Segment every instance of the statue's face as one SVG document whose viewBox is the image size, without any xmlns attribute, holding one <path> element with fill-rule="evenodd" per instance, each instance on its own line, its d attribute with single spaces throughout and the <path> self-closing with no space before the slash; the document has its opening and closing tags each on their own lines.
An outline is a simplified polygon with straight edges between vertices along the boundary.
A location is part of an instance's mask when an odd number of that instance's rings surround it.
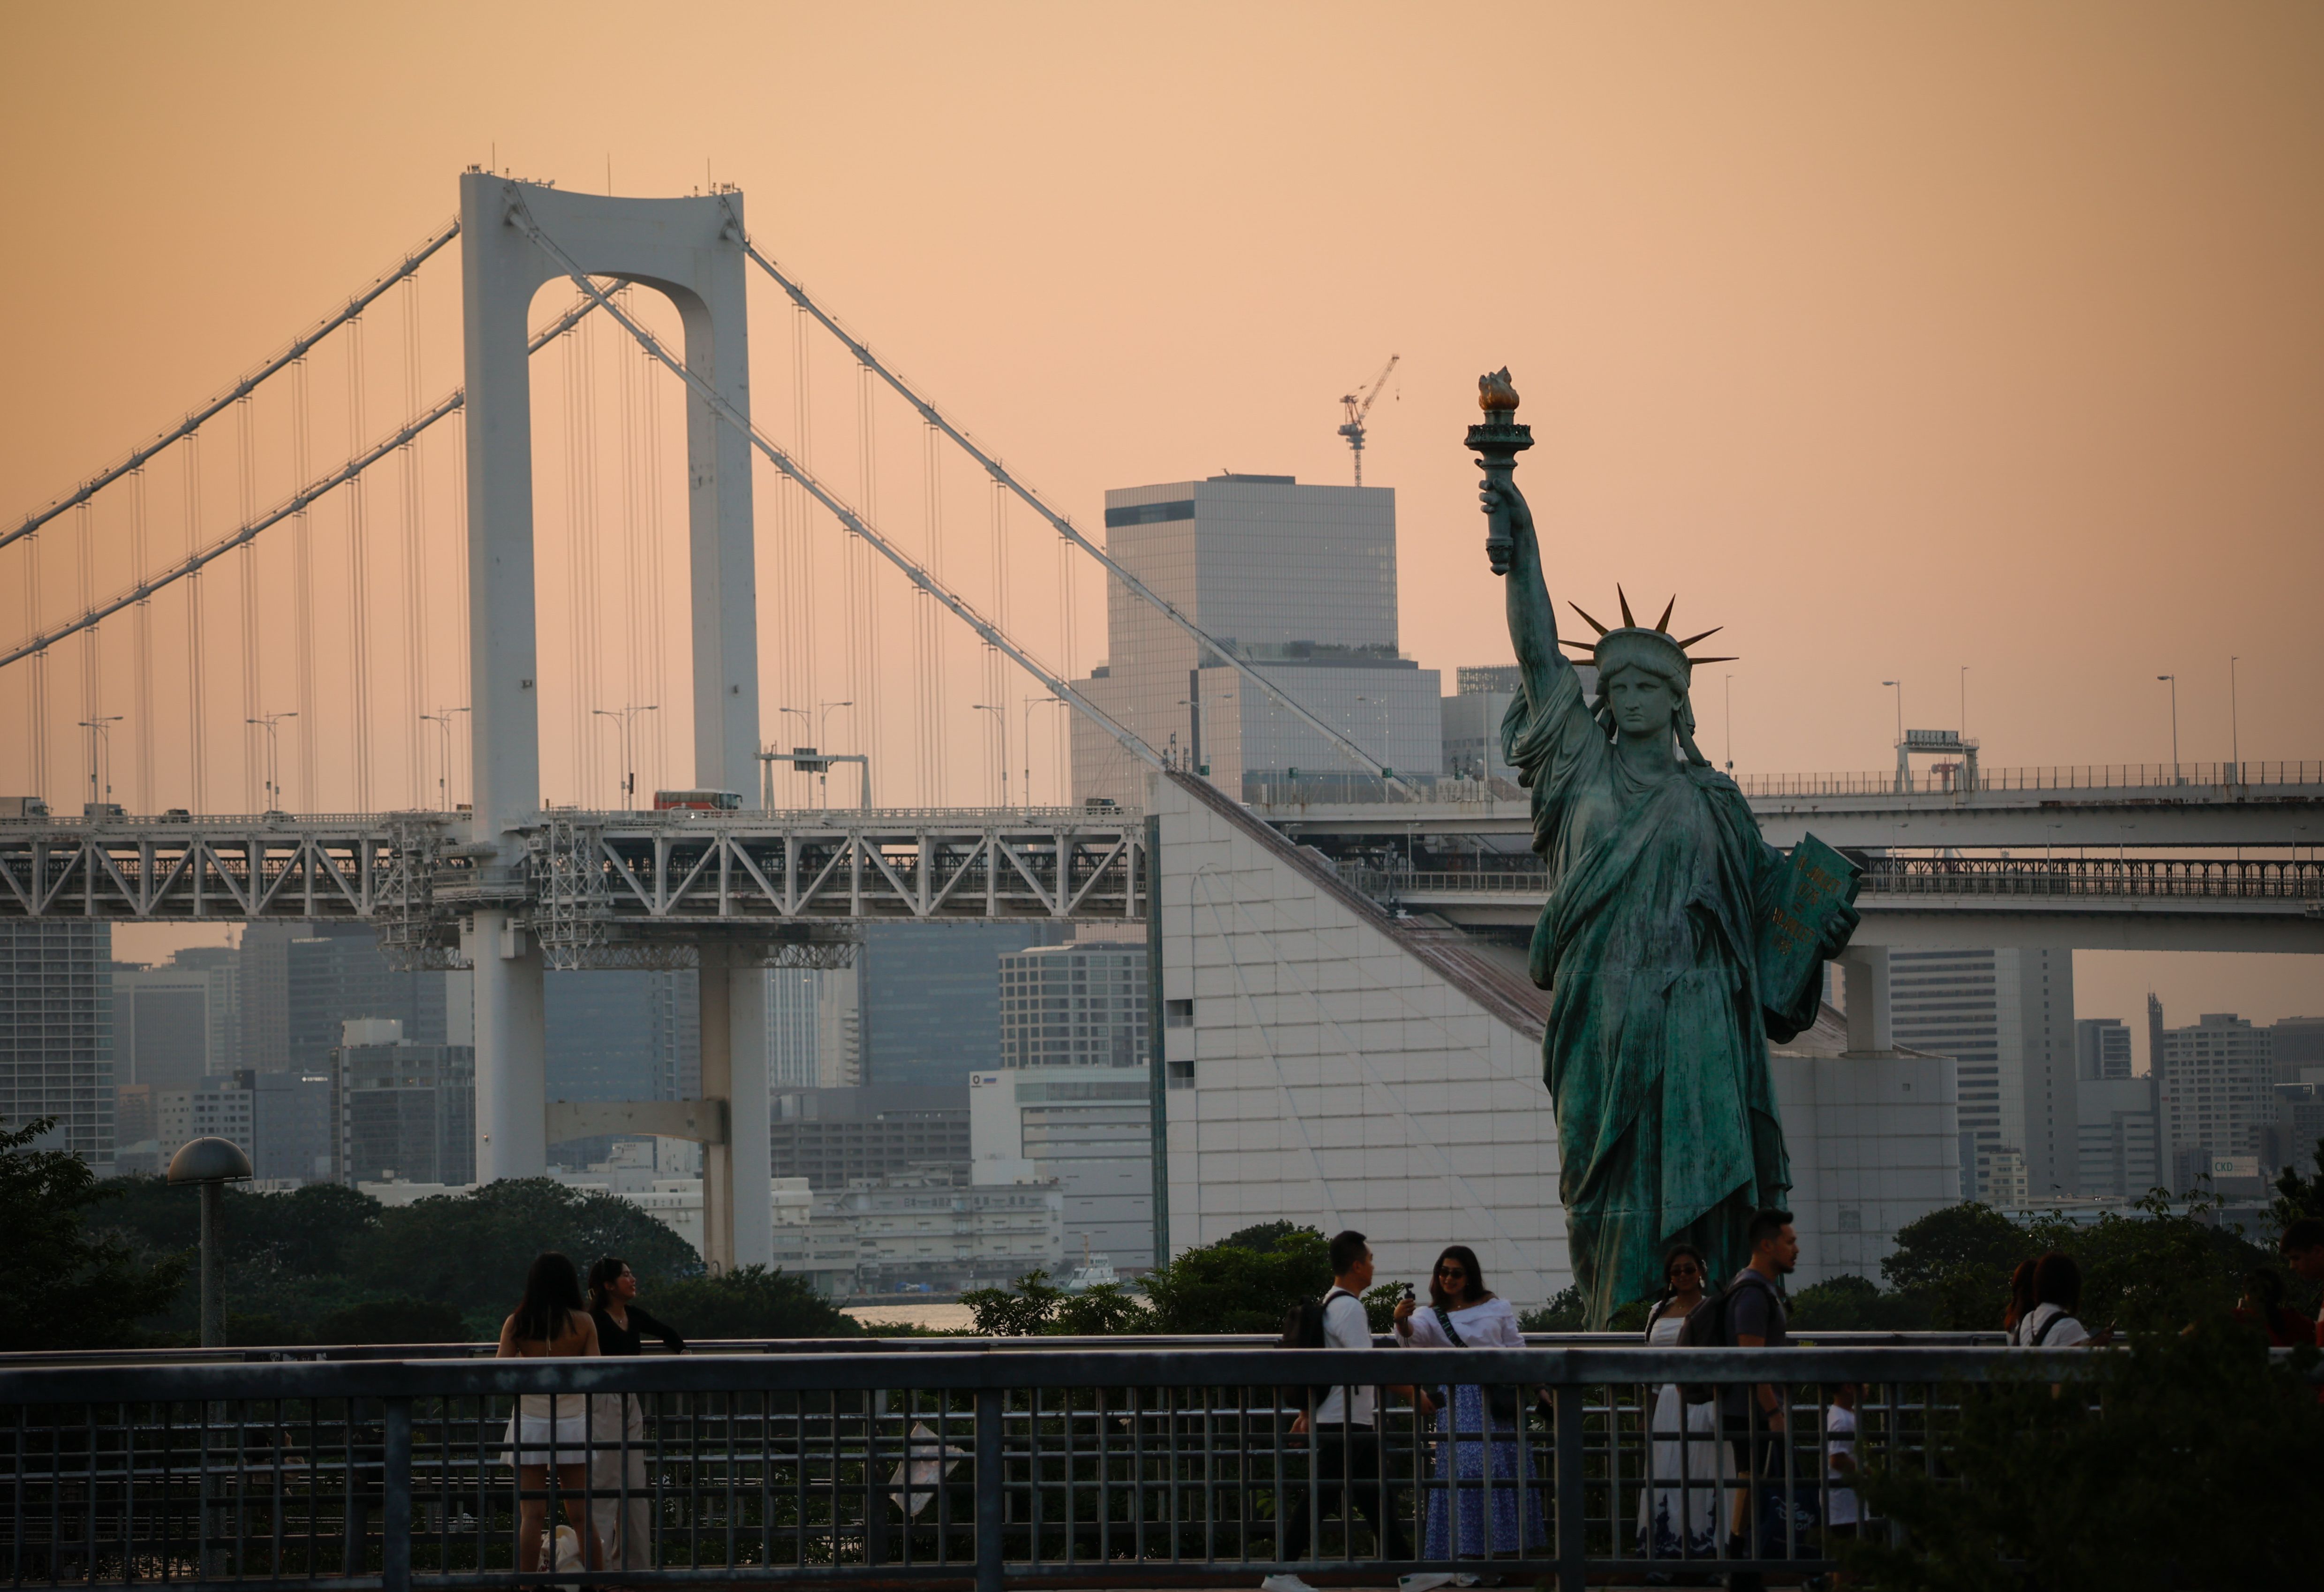
<svg viewBox="0 0 2324 1592">
<path fill-rule="evenodd" d="M 1638 669 L 1625 669 L 1605 682 L 1604 693 L 1618 730 L 1624 736 L 1635 738 L 1670 734 L 1679 699 L 1673 688 L 1660 677 Z"/>
</svg>

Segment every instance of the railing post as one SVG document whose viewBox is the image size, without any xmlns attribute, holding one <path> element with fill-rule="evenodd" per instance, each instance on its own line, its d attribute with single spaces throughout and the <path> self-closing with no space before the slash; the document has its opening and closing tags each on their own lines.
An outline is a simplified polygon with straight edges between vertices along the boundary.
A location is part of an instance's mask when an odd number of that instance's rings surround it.
<svg viewBox="0 0 2324 1592">
<path fill-rule="evenodd" d="M 1554 1415 L 1556 1530 L 1559 1592 L 1585 1592 L 1587 1560 L 1583 1467 L 1583 1417 L 1584 1388 L 1578 1383 L 1568 1383 L 1555 1387 Z"/>
<path fill-rule="evenodd" d="M 975 1461 L 975 1592 L 1003 1592 L 1004 1469 L 1001 1389 L 985 1388 L 976 1393 L 974 1439 Z"/>
<path fill-rule="evenodd" d="M 381 1507 L 383 1544 L 382 1592 L 409 1592 L 411 1578 L 411 1398 L 404 1396 L 385 1399 L 384 1409 Z"/>
</svg>

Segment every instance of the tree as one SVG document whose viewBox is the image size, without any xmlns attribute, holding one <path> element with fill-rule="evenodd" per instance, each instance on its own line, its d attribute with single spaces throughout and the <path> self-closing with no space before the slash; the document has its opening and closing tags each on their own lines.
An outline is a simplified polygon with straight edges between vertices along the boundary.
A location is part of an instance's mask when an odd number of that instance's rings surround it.
<svg viewBox="0 0 2324 1592">
<path fill-rule="evenodd" d="M 1545 1306 L 1521 1313 L 1519 1319 L 1520 1329 L 1526 1332 L 1572 1332 L 1583 1330 L 1587 1317 L 1586 1306 L 1578 1286 L 1569 1286 L 1555 1296 Z"/>
<path fill-rule="evenodd" d="M 2324 1217 L 2324 1139 L 2318 1140 L 2313 1152 L 2314 1173 L 2303 1178 L 2293 1165 L 2285 1165 L 2273 1184 L 2278 1195 L 2270 1208 L 2270 1215 L 2278 1234 L 2300 1217 Z"/>
<path fill-rule="evenodd" d="M 189 1263 L 182 1254 L 143 1263 L 120 1237 L 88 1231 L 94 1209 L 114 1196 L 84 1162 L 68 1152 L 31 1147 L 53 1126 L 54 1118 L 42 1118 L 16 1130 L 0 1126 L 0 1229 L 9 1236 L 9 1272 L 17 1283 L 10 1310 L 0 1313 L 0 1351 L 130 1347 L 144 1340 L 139 1321 L 166 1310 L 182 1291 Z"/>
<path fill-rule="evenodd" d="M 496 1180 L 459 1195 L 437 1196 L 382 1212 L 377 1230 L 358 1247 L 352 1271 L 355 1281 L 375 1294 L 401 1295 L 448 1303 L 473 1316 L 503 1312 L 514 1305 L 531 1262 L 546 1250 L 564 1252 L 582 1272 L 601 1255 L 620 1255 L 650 1288 L 701 1273 L 700 1257 L 673 1230 L 627 1199 L 541 1179 Z"/>
<path fill-rule="evenodd" d="M 1333 1282 L 1326 1239 L 1313 1228 L 1293 1228 L 1274 1236 L 1266 1252 L 1225 1243 L 1187 1250 L 1142 1280 L 1141 1286 L 1153 1305 L 1154 1331 L 1176 1334 L 1275 1333 L 1294 1304 L 1319 1299 Z"/>
<path fill-rule="evenodd" d="M 2276 1587 L 2314 1584 L 2313 1542 L 2296 1523 L 2324 1518 L 2324 1411 L 2308 1377 L 2318 1357 L 2311 1347 L 2272 1364 L 2262 1335 L 2217 1311 L 2192 1330 L 2133 1334 L 2127 1352 L 2091 1355 L 2086 1375 L 2053 1395 L 2048 1373 L 2021 1374 L 1961 1399 L 1934 1466 L 1917 1446 L 1864 1446 L 1864 1492 L 1875 1510 L 1905 1528 L 1901 1546 L 1877 1532 L 1843 1549 L 1843 1562 L 1886 1592 L 1982 1592 L 1996 1587 L 2041 1587 L 2059 1592 L 2167 1592 L 2170 1587 Z"/>
<path fill-rule="evenodd" d="M 697 1276 L 659 1284 L 646 1301 L 653 1314 L 688 1338 L 784 1339 L 859 1336 L 864 1329 L 830 1300 L 816 1293 L 807 1279 L 755 1263 L 718 1277 Z"/>
<path fill-rule="evenodd" d="M 1856 1274 L 1840 1274 L 1803 1289 L 1792 1297 L 1788 1326 L 1793 1332 L 1868 1330 L 1901 1331 L 1923 1329 L 1929 1324 L 1926 1302 L 1913 1294 L 1886 1293 L 1870 1279 Z"/>
<path fill-rule="evenodd" d="M 470 1337 L 461 1311 L 447 1303 L 405 1298 L 369 1300 L 321 1316 L 313 1328 L 313 1342 L 327 1345 L 407 1345 L 467 1342 Z"/>
<path fill-rule="evenodd" d="M 1057 1335 L 1083 1337 L 1134 1334 L 1153 1330 L 1152 1310 L 1116 1283 L 1099 1283 L 1079 1293 L 1065 1294 L 1057 1303 L 1049 1331 Z"/>
<path fill-rule="evenodd" d="M 1893 1291 L 1920 1297 L 1933 1326 L 1956 1330 L 1992 1329 L 1998 1327 L 2007 1300 L 2009 1277 L 2018 1262 L 2038 1252 L 2041 1246 L 2028 1231 L 1986 1204 L 1971 1201 L 1941 1208 L 1897 1230 L 1893 1253 L 1882 1262 L 1882 1274 Z"/>
<path fill-rule="evenodd" d="M 1010 1289 L 986 1288 L 964 1292 L 960 1301 L 971 1310 L 974 1334 L 985 1337 L 1039 1336 L 1048 1331 L 1065 1294 L 1048 1282 L 1047 1271 L 1037 1269 L 1018 1278 Z"/>
</svg>

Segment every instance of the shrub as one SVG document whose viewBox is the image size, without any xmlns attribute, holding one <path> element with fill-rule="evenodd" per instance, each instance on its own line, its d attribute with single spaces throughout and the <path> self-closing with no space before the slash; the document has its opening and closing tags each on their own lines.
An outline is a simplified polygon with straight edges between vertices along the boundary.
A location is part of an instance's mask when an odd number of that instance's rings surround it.
<svg viewBox="0 0 2324 1592">
<path fill-rule="evenodd" d="M 861 1336 L 864 1329 L 831 1300 L 816 1293 L 806 1279 L 764 1266 L 750 1265 L 719 1277 L 697 1276 L 659 1284 L 640 1302 L 685 1337 L 780 1339 Z"/>
</svg>

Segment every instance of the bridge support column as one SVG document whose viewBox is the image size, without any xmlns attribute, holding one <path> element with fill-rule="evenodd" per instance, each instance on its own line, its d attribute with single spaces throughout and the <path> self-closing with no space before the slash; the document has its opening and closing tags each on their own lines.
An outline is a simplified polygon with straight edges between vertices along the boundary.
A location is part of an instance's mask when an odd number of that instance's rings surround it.
<svg viewBox="0 0 2324 1592">
<path fill-rule="evenodd" d="M 479 910 L 463 936 L 463 949 L 474 970 L 477 1181 L 539 1176 L 546 1171 L 544 967 L 539 949 L 508 912 Z"/>
<path fill-rule="evenodd" d="M 770 1103 L 766 1060 L 764 973 L 752 958 L 737 957 L 726 944 L 712 942 L 701 946 L 699 992 L 702 1094 L 705 1100 L 724 1103 L 727 1129 L 719 1142 L 706 1143 L 704 1154 L 704 1257 L 715 1274 L 729 1273 L 739 1265 L 771 1264 Z"/>
<path fill-rule="evenodd" d="M 1843 971 L 1849 1051 L 1852 1052 L 1884 1052 L 1895 1049 L 1889 995 L 1889 950 L 1886 946 L 1852 946 L 1845 951 L 1839 964 Z"/>
</svg>

